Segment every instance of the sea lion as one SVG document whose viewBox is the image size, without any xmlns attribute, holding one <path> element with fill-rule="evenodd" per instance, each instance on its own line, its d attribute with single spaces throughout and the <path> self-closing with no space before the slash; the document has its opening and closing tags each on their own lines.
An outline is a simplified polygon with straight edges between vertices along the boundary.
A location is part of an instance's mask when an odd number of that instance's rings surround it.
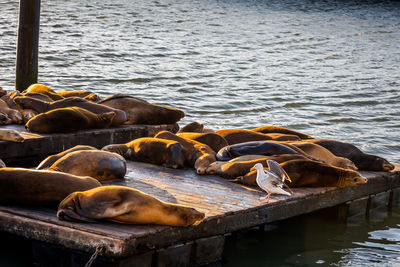
<svg viewBox="0 0 400 267">
<path fill-rule="evenodd" d="M 83 145 L 78 145 L 73 147 L 56 154 L 49 156 L 40 163 L 39 164 L 36 168 L 37 169 L 44 169 L 48 168 L 52 165 L 59 159 L 69 153 L 77 151 L 86 150 L 99 150 L 96 148 L 91 146 Z"/>
<path fill-rule="evenodd" d="M 2 168 L 6 167 L 6 165 L 0 158 L 0 168 Z"/>
<path fill-rule="evenodd" d="M 2 97 L 2 96 L 7 94 L 7 91 L 5 90 L 1 87 L 0 88 L 0 97 Z"/>
<path fill-rule="evenodd" d="M 146 137 L 142 137 L 125 144 L 114 144 L 108 145 L 102 148 L 102 150 L 118 153 L 126 159 L 128 160 L 145 162 L 170 168 L 183 168 L 185 161 L 185 150 L 182 145 L 175 141 L 156 138 Z"/>
<path fill-rule="evenodd" d="M 95 114 L 85 109 L 77 107 L 69 107 L 67 108 L 63 108 L 52 110 L 48 112 L 39 114 L 31 119 L 26 123 L 26 127 L 30 130 L 34 132 L 45 133 L 56 133 L 71 132 L 85 129 L 100 128 L 109 128 L 115 115 L 114 111 L 100 114 Z"/>
<path fill-rule="evenodd" d="M 153 104 L 150 103 L 142 99 L 126 95 L 118 94 L 104 99 L 98 102 L 98 104 L 102 104 L 113 108 L 122 110 L 126 112 L 128 120 L 125 124 L 148 124 L 152 125 L 163 124 L 171 124 L 175 123 L 184 117 L 184 112 L 178 109 L 169 108 Z"/>
<path fill-rule="evenodd" d="M 104 220 L 128 224 L 154 224 L 174 226 L 188 226 L 200 222 L 204 219 L 205 214 L 189 207 L 177 204 L 167 203 L 136 189 L 123 186 L 104 186 L 81 192 L 74 192 L 68 196 L 60 203 L 57 214 L 58 218 L 64 220 L 75 220 L 87 222 L 94 222 L 98 220 Z"/>
<path fill-rule="evenodd" d="M 217 160 L 222 161 L 227 161 L 239 156 L 248 155 L 252 155 L 256 154 L 270 156 L 274 155 L 287 154 L 306 154 L 299 149 L 299 151 L 283 144 L 280 144 L 276 142 L 262 141 L 252 141 L 250 142 L 246 142 L 227 146 L 221 149 L 217 154 Z"/>
<path fill-rule="evenodd" d="M 204 125 L 195 121 L 196 122 L 192 122 L 182 127 L 178 132 L 178 133 L 189 132 L 193 132 L 202 133 L 204 128 Z"/>
<path fill-rule="evenodd" d="M 161 131 L 154 137 L 169 140 L 173 140 L 178 142 L 184 147 L 185 151 L 185 162 L 190 166 L 195 168 L 197 173 L 202 175 L 205 174 L 207 168 L 211 163 L 216 161 L 216 155 L 215 151 L 211 149 L 208 145 L 193 140 L 180 137 L 168 131 Z"/>
<path fill-rule="evenodd" d="M 261 163 L 265 167 L 267 167 L 267 160 L 273 160 L 280 163 L 290 160 L 297 159 L 307 159 L 305 156 L 297 154 L 281 154 L 283 155 L 269 156 L 263 156 L 256 159 L 249 160 L 245 161 L 230 161 L 226 162 L 222 161 L 218 161 L 211 163 L 208 167 L 206 171 L 207 174 L 215 174 L 228 179 L 234 179 L 238 177 L 238 176 L 242 176 L 248 173 L 253 166 L 257 163 Z"/>
<path fill-rule="evenodd" d="M 357 171 L 340 168 L 321 162 L 314 161 L 310 160 L 297 159 L 286 161 L 280 164 L 286 172 L 293 182 L 287 184 L 291 187 L 344 187 L 353 186 L 366 183 L 367 179 L 360 175 Z M 236 182 L 248 185 L 256 185 L 256 179 L 257 171 L 252 171 L 241 177 L 239 177 L 234 181 Z"/>
<path fill-rule="evenodd" d="M 65 98 L 72 97 L 78 97 L 94 102 L 101 100 L 101 97 L 94 93 L 89 91 L 79 90 L 74 90 L 70 91 L 59 91 L 56 93 Z"/>
<path fill-rule="evenodd" d="M 229 145 L 246 142 L 253 141 L 275 140 L 276 141 L 292 141 L 301 140 L 297 135 L 285 134 L 265 134 L 252 131 L 244 129 L 222 129 L 224 130 L 219 130 L 215 132 L 217 134 L 223 137 L 227 141 Z"/>
<path fill-rule="evenodd" d="M 4 95 L 1 99 L 6 102 L 8 106 L 12 109 L 19 111 L 21 114 L 23 119 L 23 123 L 25 123 L 30 119 L 38 114 L 37 112 L 31 109 L 25 109 L 20 106 L 15 102 L 13 98 L 12 98 L 8 95 Z M 36 95 L 41 95 L 48 98 L 46 95 L 38 94 L 33 94 Z M 23 95 L 21 94 L 20 94 L 21 96 Z"/>
<path fill-rule="evenodd" d="M 13 123 L 13 122 L 5 113 L 1 112 L 0 113 L 0 125 L 8 125 Z"/>
<path fill-rule="evenodd" d="M 177 135 L 180 137 L 188 139 L 194 140 L 207 145 L 212 148 L 215 152 L 217 152 L 222 148 L 228 145 L 227 141 L 221 136 L 215 133 L 207 133 L 187 132 L 183 132 L 179 133 L 178 131 Z"/>
<path fill-rule="evenodd" d="M 390 171 L 394 169 L 394 165 L 390 163 L 385 159 L 381 157 L 371 154 L 367 154 L 363 152 L 355 146 L 353 144 L 334 140 L 324 139 L 311 139 L 306 141 L 322 146 L 327 149 L 335 155 L 339 157 L 343 157 L 348 159 L 352 161 L 359 170 L 372 171 Z"/>
<path fill-rule="evenodd" d="M 58 101 L 50 102 L 45 102 L 38 99 L 27 97 L 20 97 L 15 97 L 15 102 L 22 107 L 26 109 L 32 109 L 40 113 L 44 113 L 56 109 L 70 107 L 79 107 L 87 110 L 95 114 L 100 114 L 108 112 L 114 112 L 115 116 L 112 122 L 112 125 L 117 126 L 123 124 L 127 119 L 126 113 L 124 111 L 116 109 L 103 105 L 91 102 L 85 99 L 77 97 L 71 97 L 63 99 Z"/>
<path fill-rule="evenodd" d="M 38 93 L 27 93 L 23 95 L 20 95 L 20 97 L 23 96 L 29 97 L 43 101 L 48 102 L 53 102 L 54 100 L 48 96 L 44 94 Z M 14 98 L 15 100 L 15 97 Z"/>
<path fill-rule="evenodd" d="M 49 167 L 46 169 L 51 170 L 58 171 L 80 176 L 89 176 L 98 180 L 99 181 L 103 181 L 117 179 L 123 179 L 126 173 L 126 161 L 121 155 L 111 152 L 99 150 L 80 150 L 78 151 L 70 152 L 60 158 Z"/>
<path fill-rule="evenodd" d="M 8 95 L 3 95 L 0 99 L 4 101 L 8 106 L 10 108 L 16 110 L 21 111 L 21 107 L 20 107 L 14 102 L 13 98 L 12 98 L 7 94 Z"/>
<path fill-rule="evenodd" d="M 52 171 L 40 170 L 33 170 L 21 168 L 14 168 L 6 167 L 0 169 L 0 203 L 5 204 L 37 205 L 54 206 L 58 205 L 64 198 L 73 192 L 91 189 L 102 185 L 97 180 L 90 177 L 81 177 L 65 173 Z"/>
<path fill-rule="evenodd" d="M 354 163 L 350 160 L 346 158 L 336 156 L 327 149 L 319 145 L 313 143 L 307 142 L 289 142 L 289 144 L 293 145 L 299 148 L 312 157 L 319 160 L 323 161 L 328 164 L 338 167 L 344 168 L 346 169 L 357 170 L 357 168 Z"/>
<path fill-rule="evenodd" d="M 7 117 L 11 119 L 13 123 L 21 124 L 23 121 L 23 117 L 21 113 L 17 110 L 13 109 L 12 110 L 4 100 L 0 99 L 0 112 L 1 112 L 8 116 Z"/>
<path fill-rule="evenodd" d="M 310 139 L 314 138 L 310 136 L 303 133 L 302 133 L 292 130 L 283 127 L 275 126 L 264 126 L 260 127 L 252 129 L 252 131 L 257 132 L 264 133 L 279 133 L 297 135 L 299 138 L 304 139 Z"/>
<path fill-rule="evenodd" d="M 53 90 L 49 87 L 45 85 L 41 84 L 31 84 L 28 88 L 23 91 L 22 94 L 31 93 L 40 93 L 48 96 L 54 101 L 63 99 L 63 97 L 59 95 Z"/>
<path fill-rule="evenodd" d="M 31 119 L 37 115 L 38 115 L 38 112 L 34 111 L 36 110 L 30 109 L 23 109 L 22 108 L 21 113 L 23 117 L 23 123 L 25 123 L 25 124 Z"/>
<path fill-rule="evenodd" d="M 10 141 L 15 142 L 22 142 L 25 140 L 23 136 L 17 131 L 13 129 L 9 129 L 5 128 L 6 129 L 0 129 L 0 140 Z"/>
</svg>

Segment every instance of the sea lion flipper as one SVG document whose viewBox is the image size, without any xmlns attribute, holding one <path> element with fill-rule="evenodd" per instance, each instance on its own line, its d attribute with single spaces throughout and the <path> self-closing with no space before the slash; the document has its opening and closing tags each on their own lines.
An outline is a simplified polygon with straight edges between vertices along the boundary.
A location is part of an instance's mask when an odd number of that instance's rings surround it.
<svg viewBox="0 0 400 267">
<path fill-rule="evenodd" d="M 282 180 L 283 183 L 286 179 L 287 180 L 291 182 L 291 180 L 289 176 L 286 172 L 276 161 L 272 160 L 267 160 L 268 167 L 270 170 L 271 171 L 279 176 Z"/>
</svg>

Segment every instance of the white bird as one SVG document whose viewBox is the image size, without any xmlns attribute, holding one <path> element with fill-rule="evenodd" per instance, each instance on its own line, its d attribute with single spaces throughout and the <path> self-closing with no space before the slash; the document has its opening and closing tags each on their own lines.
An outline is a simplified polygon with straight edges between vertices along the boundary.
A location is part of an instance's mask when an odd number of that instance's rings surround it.
<svg viewBox="0 0 400 267">
<path fill-rule="evenodd" d="M 257 174 L 256 181 L 259 187 L 268 193 L 266 197 L 261 197 L 260 200 L 264 200 L 268 204 L 271 194 L 279 194 L 290 195 L 292 194 L 282 189 L 285 184 L 285 180 L 291 181 L 288 175 L 276 161 L 272 160 L 267 160 L 267 163 L 269 170 L 264 170 L 263 165 L 260 163 L 255 164 L 253 168 L 257 170 Z"/>
</svg>

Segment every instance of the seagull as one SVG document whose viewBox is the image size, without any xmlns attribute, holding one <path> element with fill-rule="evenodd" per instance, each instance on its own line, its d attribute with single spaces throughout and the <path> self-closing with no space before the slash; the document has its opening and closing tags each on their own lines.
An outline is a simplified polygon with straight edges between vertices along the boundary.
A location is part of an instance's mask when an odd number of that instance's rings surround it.
<svg viewBox="0 0 400 267">
<path fill-rule="evenodd" d="M 276 161 L 272 160 L 267 160 L 267 163 L 269 170 L 264 170 L 263 165 L 260 163 L 255 164 L 253 168 L 257 170 L 257 174 L 256 181 L 259 187 L 268 193 L 267 196 L 259 198 L 264 201 L 262 202 L 268 203 L 272 193 L 277 194 L 282 194 L 290 196 L 292 192 L 290 193 L 282 189 L 284 185 L 288 186 L 284 183 L 286 179 L 291 182 L 290 178 L 288 175 Z"/>
</svg>

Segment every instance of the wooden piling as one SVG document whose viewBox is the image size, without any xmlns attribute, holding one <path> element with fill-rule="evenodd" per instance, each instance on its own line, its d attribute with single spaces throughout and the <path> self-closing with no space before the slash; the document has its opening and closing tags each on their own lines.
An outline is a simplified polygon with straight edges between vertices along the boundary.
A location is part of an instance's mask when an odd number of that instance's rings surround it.
<svg viewBox="0 0 400 267">
<path fill-rule="evenodd" d="M 25 90 L 30 84 L 37 83 L 38 73 L 38 56 L 39 34 L 40 8 L 40 0 L 20 0 L 19 26 L 18 31 L 17 59 L 16 62 L 15 89 L 21 91 Z"/>
</svg>

